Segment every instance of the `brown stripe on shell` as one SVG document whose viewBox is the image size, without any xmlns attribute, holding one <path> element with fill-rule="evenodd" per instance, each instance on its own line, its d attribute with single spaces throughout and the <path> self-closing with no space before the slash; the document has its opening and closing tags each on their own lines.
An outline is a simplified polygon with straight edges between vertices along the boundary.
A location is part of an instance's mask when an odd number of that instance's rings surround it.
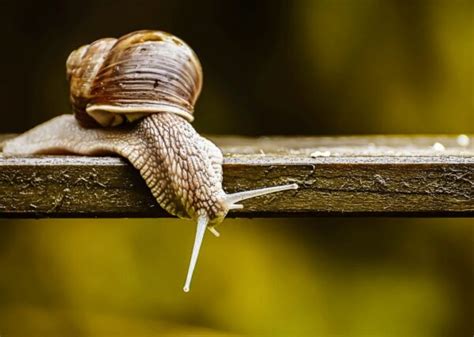
<svg viewBox="0 0 474 337">
<path fill-rule="evenodd" d="M 70 89 L 70 99 L 74 113 L 78 121 L 84 126 L 90 127 L 97 126 L 97 123 L 84 111 L 90 102 L 92 97 L 92 84 L 109 52 L 113 45 L 116 43 L 117 39 L 113 38 L 105 38 L 96 41 L 88 45 L 85 45 L 72 52 L 69 56 L 66 63 L 67 77 L 69 81 Z"/>
<path fill-rule="evenodd" d="M 200 66 L 196 68 L 196 63 L 190 60 L 196 57 L 190 48 L 184 44 L 176 44 L 169 35 L 158 32 L 143 31 L 128 35 L 118 40 L 110 52 L 94 82 L 92 92 L 94 97 L 90 105 L 114 105 L 123 107 L 126 114 L 128 106 L 132 112 L 144 105 L 152 108 L 156 105 L 156 111 L 163 110 L 163 105 L 172 106 L 186 111 L 191 114 L 201 86 L 202 77 Z"/>
<path fill-rule="evenodd" d="M 194 105 L 202 88 L 202 71 L 200 63 L 192 49 L 181 40 L 170 34 L 158 31 L 138 31 L 124 36 L 119 39 L 103 39 L 78 49 L 71 54 L 67 63 L 67 69 L 71 90 L 71 100 L 76 117 L 83 125 L 90 126 L 100 124 L 104 126 L 114 126 L 127 120 L 131 121 L 151 113 L 166 111 L 180 115 L 192 122 Z"/>
</svg>

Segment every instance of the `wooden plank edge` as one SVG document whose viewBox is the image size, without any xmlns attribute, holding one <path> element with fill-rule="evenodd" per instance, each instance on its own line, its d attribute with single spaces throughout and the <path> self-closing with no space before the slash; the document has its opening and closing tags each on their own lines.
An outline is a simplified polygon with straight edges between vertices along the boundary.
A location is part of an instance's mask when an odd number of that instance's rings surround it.
<svg viewBox="0 0 474 337">
<path fill-rule="evenodd" d="M 474 212 L 473 184 L 474 178 L 474 160 L 470 158 L 455 158 L 450 161 L 437 161 L 420 163 L 419 158 L 398 159 L 389 163 L 374 162 L 350 163 L 323 161 L 304 164 L 294 162 L 270 163 L 247 161 L 242 157 L 240 162 L 234 157 L 231 164 L 224 164 L 224 188 L 230 192 L 296 181 L 300 186 L 300 190 L 285 192 L 276 195 L 257 198 L 244 203 L 247 209 L 230 212 L 229 217 L 340 216 L 419 216 L 427 217 L 440 216 L 472 217 Z M 53 157 L 16 158 L 24 163 L 17 165 L 5 164 L 6 158 L 0 159 L 0 217 L 17 218 L 70 217 L 163 217 L 170 216 L 158 206 L 136 171 L 124 159 L 109 157 L 61 157 L 55 159 L 63 164 L 55 166 Z M 83 199 L 84 204 L 76 204 Z M 8 202 L 1 199 L 10 198 Z M 71 161 L 77 164 L 68 165 Z"/>
</svg>

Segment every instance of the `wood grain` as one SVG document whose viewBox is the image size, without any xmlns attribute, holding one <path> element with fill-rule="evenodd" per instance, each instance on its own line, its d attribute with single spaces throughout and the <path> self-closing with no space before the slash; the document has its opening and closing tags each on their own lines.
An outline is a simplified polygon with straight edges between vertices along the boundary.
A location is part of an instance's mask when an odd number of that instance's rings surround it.
<svg viewBox="0 0 474 337">
<path fill-rule="evenodd" d="M 380 215 L 385 216 L 474 216 L 474 135 L 468 135 L 470 145 L 456 136 L 435 135 L 431 136 L 364 136 L 342 137 L 265 137 L 259 138 L 227 137 L 210 137 L 225 153 L 224 174 L 224 189 L 231 192 L 294 182 L 301 187 L 297 190 L 251 199 L 244 202 L 245 209 L 232 211 L 228 216 L 235 217 Z M 157 204 L 138 173 L 123 159 L 116 157 L 49 156 L 5 157 L 0 154 L 0 217 L 160 217 L 169 216 Z"/>
</svg>

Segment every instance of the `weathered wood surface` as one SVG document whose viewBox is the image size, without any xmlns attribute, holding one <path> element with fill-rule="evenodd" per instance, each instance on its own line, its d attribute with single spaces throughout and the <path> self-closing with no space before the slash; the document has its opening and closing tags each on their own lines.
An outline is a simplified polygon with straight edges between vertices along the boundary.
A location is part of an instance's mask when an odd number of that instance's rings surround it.
<svg viewBox="0 0 474 337">
<path fill-rule="evenodd" d="M 411 216 L 474 216 L 474 155 L 473 136 L 435 136 L 303 137 L 274 137 L 268 138 L 210 137 L 225 153 L 224 176 L 224 189 L 230 192 L 294 182 L 300 185 L 300 189 L 257 198 L 243 202 L 246 208 L 229 213 L 234 217 L 295 216 L 356 215 Z M 50 156 L 8 157 L 0 155 L 0 217 L 157 217 L 168 216 L 157 204 L 138 173 L 124 159 L 113 157 Z"/>
</svg>

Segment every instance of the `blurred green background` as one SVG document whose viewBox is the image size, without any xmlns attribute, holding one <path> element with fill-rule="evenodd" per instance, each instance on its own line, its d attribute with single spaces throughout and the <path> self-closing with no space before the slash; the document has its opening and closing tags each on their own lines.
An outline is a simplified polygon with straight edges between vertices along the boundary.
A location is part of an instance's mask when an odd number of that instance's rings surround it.
<svg viewBox="0 0 474 337">
<path fill-rule="evenodd" d="M 473 334 L 474 274 L 474 225 L 472 219 L 344 219 L 315 218 L 307 219 L 225 220 L 219 240 L 207 235 L 190 295 L 181 292 L 194 234 L 194 224 L 188 221 L 155 219 L 117 220 L 0 220 L 0 336 L 152 336 L 156 335 L 333 336 L 457 336 Z M 21 132 L 56 115 L 69 112 L 64 64 L 70 51 L 97 38 L 121 35 L 140 28 L 159 29 L 174 33 L 189 43 L 200 57 L 205 77 L 203 92 L 197 105 L 195 127 L 200 133 L 255 135 L 283 134 L 474 133 L 474 5 L 472 1 L 387 0 L 283 1 L 136 1 L 60 0 L 1 2 L 0 21 L 4 31 L 1 60 L 4 81 L 0 81 L 3 108 L 0 132 Z"/>
</svg>

